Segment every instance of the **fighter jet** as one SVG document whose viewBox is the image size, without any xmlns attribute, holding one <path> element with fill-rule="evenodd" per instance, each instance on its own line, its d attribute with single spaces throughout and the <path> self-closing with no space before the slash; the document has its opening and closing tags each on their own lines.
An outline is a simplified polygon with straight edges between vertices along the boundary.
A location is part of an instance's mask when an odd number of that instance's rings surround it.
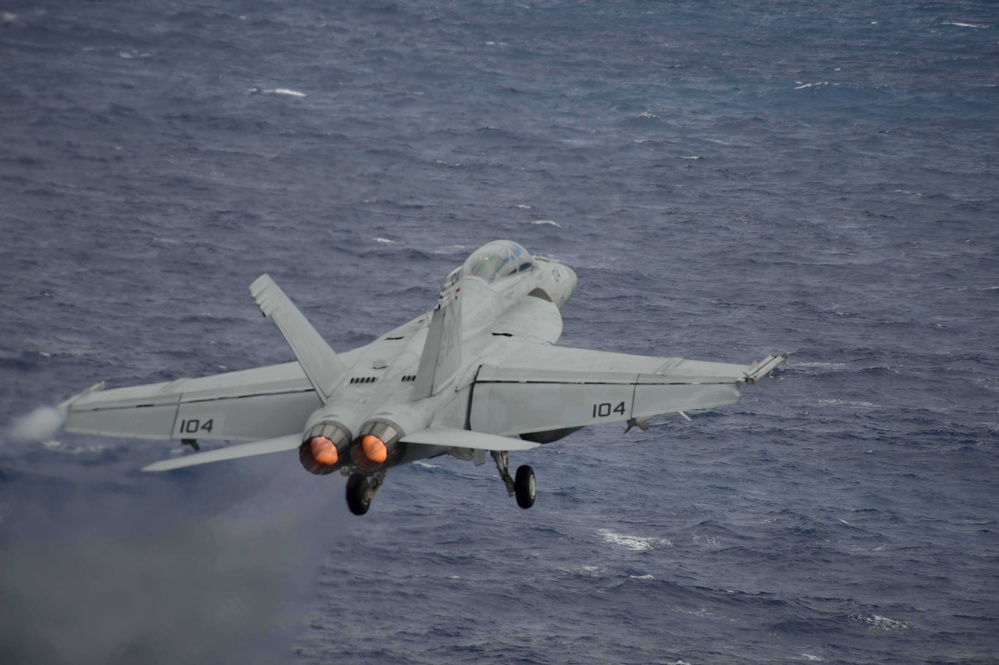
<svg viewBox="0 0 999 665">
<path fill-rule="evenodd" d="M 198 441 L 251 441 L 175 457 L 146 466 L 144 471 L 166 471 L 224 460 L 296 451 L 305 470 L 320 475 L 338 472 L 347 477 L 346 500 L 353 514 L 365 515 L 389 468 L 445 454 L 481 465 L 490 454 L 510 495 L 526 510 L 536 502 L 536 485 L 534 469 L 524 464 L 511 475 L 508 454 L 552 443 L 585 426 L 618 422 L 647 429 L 650 418 L 716 408 L 737 402 L 741 385 L 754 384 L 786 360 L 787 353 L 775 353 L 756 363 L 745 365 L 632 355 L 555 346 L 562 333 L 561 310 L 577 287 L 577 274 L 563 263 L 531 254 L 513 241 L 499 240 L 480 247 L 444 279 L 435 308 L 359 348 L 338 355 L 268 275 L 261 275 L 249 288 L 262 314 L 275 322 L 298 361 L 198 378 L 108 390 L 101 383 L 67 401 L 66 431 L 138 439 L 179 440 L 199 450 Z"/>
</svg>

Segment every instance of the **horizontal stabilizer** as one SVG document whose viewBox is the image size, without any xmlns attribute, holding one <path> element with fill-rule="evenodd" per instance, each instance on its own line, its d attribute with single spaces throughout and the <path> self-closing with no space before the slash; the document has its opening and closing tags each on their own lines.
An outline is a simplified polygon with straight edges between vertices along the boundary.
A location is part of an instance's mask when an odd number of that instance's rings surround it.
<svg viewBox="0 0 999 665">
<path fill-rule="evenodd" d="M 490 451 L 526 451 L 537 447 L 541 444 L 526 441 L 472 431 L 445 427 L 432 427 L 403 438 L 401 442 L 444 446 L 456 448 L 465 448 Z"/>
<path fill-rule="evenodd" d="M 158 462 L 145 467 L 141 470 L 147 472 L 160 472 L 228 460 L 294 450 L 298 448 L 301 443 L 301 434 L 293 434 L 282 437 L 222 448 L 206 452 L 193 454 Z"/>
<path fill-rule="evenodd" d="M 268 275 L 263 274 L 251 284 L 250 291 L 264 316 L 272 318 L 285 338 L 313 387 L 324 403 L 328 400 L 336 384 L 349 370 L 332 349 L 306 318 Z"/>
</svg>

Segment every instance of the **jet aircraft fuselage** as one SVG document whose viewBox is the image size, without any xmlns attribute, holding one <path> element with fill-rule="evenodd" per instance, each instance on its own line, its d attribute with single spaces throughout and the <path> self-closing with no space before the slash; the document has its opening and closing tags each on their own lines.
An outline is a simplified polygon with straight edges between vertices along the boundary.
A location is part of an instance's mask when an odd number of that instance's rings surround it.
<svg viewBox="0 0 999 665">
<path fill-rule="evenodd" d="M 759 363 L 744 365 L 620 354 L 555 346 L 562 333 L 561 309 L 578 286 L 575 272 L 560 262 L 532 255 L 512 241 L 494 241 L 477 250 L 444 280 L 435 308 L 365 346 L 337 355 L 267 274 L 260 277 L 249 287 L 263 314 L 275 321 L 298 361 L 213 376 L 103 391 L 101 384 L 67 401 L 67 431 L 150 439 L 252 441 L 150 464 L 146 471 L 161 471 L 250 456 L 297 450 L 301 464 L 319 476 L 338 471 L 348 476 L 347 499 L 352 512 L 364 514 L 391 466 L 446 454 L 480 464 L 491 455 L 510 494 L 526 509 L 535 503 L 535 481 L 533 469 L 522 465 L 514 478 L 509 472 L 508 454 L 556 441 L 586 425 L 621 422 L 647 429 L 649 419 L 667 414 L 719 407 L 737 401 L 741 385 L 756 382 L 786 360 L 786 354 L 772 354 Z"/>
</svg>

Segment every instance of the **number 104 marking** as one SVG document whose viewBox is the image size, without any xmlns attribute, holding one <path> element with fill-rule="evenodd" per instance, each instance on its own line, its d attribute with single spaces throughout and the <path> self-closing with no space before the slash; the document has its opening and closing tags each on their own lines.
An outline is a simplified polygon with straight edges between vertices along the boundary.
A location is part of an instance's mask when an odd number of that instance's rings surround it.
<svg viewBox="0 0 999 665">
<path fill-rule="evenodd" d="M 625 402 L 621 401 L 617 406 L 614 406 L 610 403 L 604 403 L 594 404 L 592 408 L 592 417 L 609 417 L 613 412 L 622 415 L 626 415 Z"/>
<path fill-rule="evenodd" d="M 196 434 L 200 432 L 204 432 L 211 433 L 213 429 L 214 425 L 213 419 L 203 420 L 195 419 L 181 420 L 180 429 L 181 434 Z"/>
</svg>

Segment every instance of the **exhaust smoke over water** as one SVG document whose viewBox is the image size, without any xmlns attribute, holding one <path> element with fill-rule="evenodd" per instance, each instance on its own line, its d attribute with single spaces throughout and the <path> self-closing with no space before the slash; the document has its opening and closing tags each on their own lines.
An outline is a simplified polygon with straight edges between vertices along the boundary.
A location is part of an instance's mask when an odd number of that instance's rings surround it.
<svg viewBox="0 0 999 665">
<path fill-rule="evenodd" d="M 6 506 L 9 520 L 0 543 L 0 663 L 68 664 L 269 663 L 284 661 L 314 596 L 313 582 L 327 550 L 342 535 L 346 517 L 329 508 L 341 504 L 340 482 L 303 483 L 301 469 L 285 468 L 276 475 L 238 473 L 238 481 L 249 481 L 254 491 L 236 487 L 208 489 L 187 482 L 188 495 L 164 497 L 165 483 L 127 484 L 112 480 L 104 487 L 69 481 L 73 485 L 51 491 L 63 495 L 54 501 L 40 497 L 36 505 L 26 510 Z M 46 484 L 65 483 L 67 479 L 39 479 L 34 489 L 45 494 Z"/>
<path fill-rule="evenodd" d="M 13 420 L 8 433 L 10 438 L 19 441 L 30 441 L 41 442 L 49 440 L 57 434 L 66 420 L 66 410 L 60 407 L 50 406 L 41 406 L 28 413 Z"/>
</svg>

